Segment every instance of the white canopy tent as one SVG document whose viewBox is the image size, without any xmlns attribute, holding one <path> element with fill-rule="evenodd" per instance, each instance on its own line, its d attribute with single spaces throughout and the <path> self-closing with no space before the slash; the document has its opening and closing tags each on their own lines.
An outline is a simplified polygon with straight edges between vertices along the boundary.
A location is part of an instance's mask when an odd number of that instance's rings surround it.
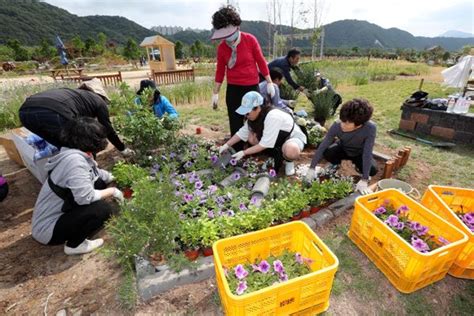
<svg viewBox="0 0 474 316">
<path fill-rule="evenodd" d="M 458 88 L 465 88 L 470 78 L 474 73 L 474 56 L 468 55 L 461 58 L 459 62 L 455 65 L 449 68 L 444 70 L 441 72 L 444 79 L 444 85 L 451 87 Z"/>
</svg>

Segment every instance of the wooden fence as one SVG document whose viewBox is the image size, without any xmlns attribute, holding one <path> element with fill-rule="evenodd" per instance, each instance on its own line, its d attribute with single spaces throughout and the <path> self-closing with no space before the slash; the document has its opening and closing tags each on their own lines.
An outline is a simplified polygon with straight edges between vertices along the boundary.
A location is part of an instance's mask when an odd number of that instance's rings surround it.
<svg viewBox="0 0 474 316">
<path fill-rule="evenodd" d="M 155 72 L 155 70 L 152 74 L 153 79 L 157 85 L 165 85 L 183 82 L 190 81 L 194 81 L 195 78 L 194 73 L 194 68 L 189 69 L 169 71 Z"/>
<path fill-rule="evenodd" d="M 122 78 L 121 72 L 120 71 L 116 74 L 97 75 L 91 76 L 84 75 L 80 76 L 71 76 L 69 77 L 62 74 L 57 77 L 52 77 L 56 80 L 70 81 L 78 83 L 82 83 L 83 81 L 87 81 L 96 78 L 100 80 L 104 86 L 114 86 L 118 85 L 123 81 Z"/>
</svg>

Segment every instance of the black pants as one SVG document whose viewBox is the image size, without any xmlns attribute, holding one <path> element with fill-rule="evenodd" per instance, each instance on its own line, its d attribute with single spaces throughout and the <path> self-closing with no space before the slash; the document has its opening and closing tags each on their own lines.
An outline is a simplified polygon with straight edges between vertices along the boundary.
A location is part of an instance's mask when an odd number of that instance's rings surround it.
<svg viewBox="0 0 474 316">
<path fill-rule="evenodd" d="M 226 101 L 229 121 L 231 136 L 238 132 L 239 129 L 243 126 L 245 117 L 235 112 L 237 108 L 241 105 L 242 99 L 245 94 L 250 91 L 258 91 L 258 85 L 243 86 L 228 84 L 226 94 Z M 237 151 L 242 150 L 243 148 L 243 143 L 239 142 L 232 147 Z"/>
<path fill-rule="evenodd" d="M 60 139 L 60 132 L 62 127 L 69 120 L 54 111 L 48 109 L 37 107 L 30 107 L 32 108 L 21 109 L 19 113 L 20 120 L 24 127 L 41 137 L 49 143 L 59 148 L 62 147 L 62 143 Z"/>
<path fill-rule="evenodd" d="M 336 165 L 340 164 L 342 160 L 349 160 L 353 162 L 358 170 L 362 173 L 363 171 L 363 159 L 362 155 L 357 156 L 353 157 L 348 156 L 344 151 L 341 144 L 334 143 L 324 151 L 323 155 L 326 160 L 331 163 Z M 374 176 L 377 172 L 376 164 L 374 159 L 371 160 L 371 165 L 369 173 L 370 176 Z"/>
<path fill-rule="evenodd" d="M 57 245 L 66 243 L 67 246 L 74 248 L 81 244 L 85 239 L 92 236 L 103 227 L 104 223 L 108 220 L 113 213 L 112 205 L 102 200 L 100 200 L 90 204 L 77 206 L 60 216 L 54 227 L 52 238 L 48 244 L 51 245 Z M 95 189 L 104 189 L 106 186 L 104 182 L 99 179 L 95 184 Z"/>
</svg>

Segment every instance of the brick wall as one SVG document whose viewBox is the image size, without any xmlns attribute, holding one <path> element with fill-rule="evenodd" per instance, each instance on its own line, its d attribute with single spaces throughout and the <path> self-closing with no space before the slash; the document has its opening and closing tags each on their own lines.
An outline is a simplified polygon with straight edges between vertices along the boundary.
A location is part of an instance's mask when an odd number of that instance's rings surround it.
<svg viewBox="0 0 474 316">
<path fill-rule="evenodd" d="M 430 135 L 458 143 L 473 144 L 474 146 L 474 114 L 470 113 L 463 115 L 444 112 L 446 111 L 436 111 L 428 109 L 408 107 L 409 106 L 402 106 L 402 113 L 399 128 L 402 130 L 414 132 L 414 133 L 424 135 Z"/>
</svg>

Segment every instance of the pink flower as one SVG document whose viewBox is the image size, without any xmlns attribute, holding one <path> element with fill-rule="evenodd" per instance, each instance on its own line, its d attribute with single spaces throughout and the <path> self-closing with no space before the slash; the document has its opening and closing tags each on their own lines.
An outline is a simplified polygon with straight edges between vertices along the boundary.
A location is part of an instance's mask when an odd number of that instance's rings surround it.
<svg viewBox="0 0 474 316">
<path fill-rule="evenodd" d="M 400 230 L 400 231 L 404 229 L 405 225 L 403 222 L 399 222 L 396 226 L 395 228 L 398 230 Z"/>
<path fill-rule="evenodd" d="M 385 221 L 385 223 L 392 227 L 396 227 L 398 224 L 398 220 L 399 220 L 397 216 L 395 215 L 390 215 Z"/>
<path fill-rule="evenodd" d="M 283 282 L 288 281 L 288 276 L 283 270 L 283 272 L 279 274 L 279 278 L 280 282 Z"/>
<path fill-rule="evenodd" d="M 424 253 L 429 251 L 430 250 L 428 245 L 421 239 L 415 236 L 412 236 L 411 239 L 411 245 L 418 251 Z"/>
<path fill-rule="evenodd" d="M 240 281 L 236 290 L 237 295 L 242 295 L 245 291 L 247 289 L 247 285 L 246 281 Z"/>
<path fill-rule="evenodd" d="M 303 264 L 303 259 L 301 254 L 300 253 L 296 253 L 295 255 L 295 259 L 297 263 L 302 264 Z"/>
<path fill-rule="evenodd" d="M 248 276 L 248 271 L 246 271 L 242 264 L 240 264 L 236 266 L 234 270 L 235 274 L 236 277 L 240 280 Z"/>
<path fill-rule="evenodd" d="M 462 217 L 463 222 L 470 226 L 474 225 L 474 212 L 471 212 L 467 213 L 463 216 Z"/>
<path fill-rule="evenodd" d="M 280 260 L 276 260 L 273 262 L 273 266 L 275 271 L 276 272 L 280 274 L 284 272 L 284 268 L 282 262 Z"/>
<path fill-rule="evenodd" d="M 276 175 L 277 175 L 275 170 L 274 169 L 270 169 L 269 172 L 269 176 L 272 177 L 276 177 Z"/>
<path fill-rule="evenodd" d="M 262 260 L 259 265 L 258 267 L 260 272 L 265 273 L 267 273 L 268 272 L 270 268 L 270 264 L 265 260 Z"/>
<path fill-rule="evenodd" d="M 380 215 L 386 213 L 386 209 L 382 206 L 378 208 L 374 211 L 375 216 L 376 215 Z"/>
<path fill-rule="evenodd" d="M 399 207 L 396 212 L 397 215 L 404 215 L 407 211 L 408 213 L 409 208 L 405 205 L 403 205 Z"/>
</svg>

